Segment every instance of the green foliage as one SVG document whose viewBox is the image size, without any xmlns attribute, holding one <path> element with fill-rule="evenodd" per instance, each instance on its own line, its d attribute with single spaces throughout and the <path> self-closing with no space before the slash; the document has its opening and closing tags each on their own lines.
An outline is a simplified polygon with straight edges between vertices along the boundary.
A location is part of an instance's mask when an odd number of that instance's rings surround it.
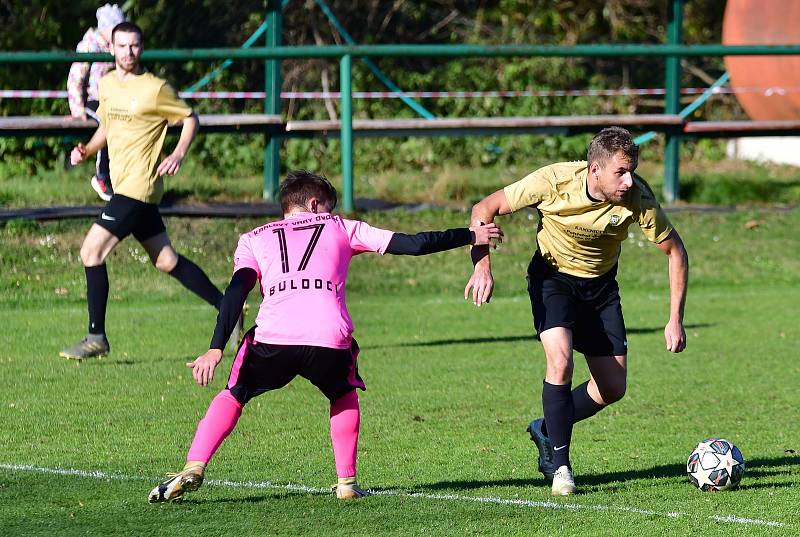
<svg viewBox="0 0 800 537">
<path fill-rule="evenodd" d="M 474 138 L 481 151 L 479 155 L 463 157 L 467 165 L 457 165 L 437 159 L 436 138 L 412 138 L 404 141 L 425 157 L 415 161 L 413 166 L 405 161 L 406 171 L 385 171 L 370 159 L 356 163 L 355 196 L 361 198 L 375 198 L 398 203 L 427 203 L 465 209 L 488 194 L 551 162 L 583 157 L 588 136 L 558 138 L 530 136 Z M 261 200 L 263 187 L 262 154 L 250 157 L 249 144 L 258 145 L 262 137 L 255 135 L 231 136 L 209 135 L 191 151 L 178 174 L 165 180 L 166 199 L 173 202 L 195 203 L 224 202 L 256 202 Z M 733 161 L 700 161 L 694 146 L 686 144 L 682 157 L 681 201 L 691 203 L 725 205 L 756 202 L 775 203 L 797 203 L 800 199 L 800 174 L 796 167 Z M 0 204 L 9 207 L 37 207 L 96 204 L 99 200 L 87 184 L 93 172 L 93 162 L 72 169 L 38 170 L 31 174 L 13 173 L 14 158 L 0 164 Z M 334 160 L 339 149 L 338 142 L 328 145 L 313 139 L 286 141 L 283 150 L 285 167 L 320 170 L 341 187 Z M 644 146 L 638 170 L 660 196 L 663 183 L 663 165 L 654 158 L 655 145 Z M 544 156 L 535 157 L 523 152 L 524 144 L 539 142 Z M 506 160 L 493 151 L 495 146 L 515 158 Z M 381 158 L 378 145 L 371 158 L 377 160 Z M 357 145 L 369 146 L 370 140 L 360 140 Z M 242 146 L 230 145 L 234 140 L 242 140 Z M 231 154 L 237 155 L 236 160 L 226 158 Z M 386 159 L 397 157 L 387 153 Z"/>
<path fill-rule="evenodd" d="M 10 238 L 38 231 L 40 226 L 38 222 L 34 220 L 25 218 L 17 218 L 15 219 L 11 219 L 6 221 L 1 224 L 5 235 Z"/>
<path fill-rule="evenodd" d="M 793 181 L 783 181 L 766 178 L 758 180 L 753 180 L 746 178 L 729 178 L 721 174 L 685 174 L 680 185 L 680 195 L 682 199 L 691 199 L 696 203 L 719 205 L 730 204 L 743 204 L 755 202 L 777 202 L 792 203 L 800 199 L 800 178 Z"/>
<path fill-rule="evenodd" d="M 664 41 L 666 15 L 664 2 L 607 2 L 601 10 L 590 0 L 560 2 L 508 0 L 476 3 L 464 0 L 430 0 L 423 2 L 331 1 L 329 6 L 357 43 L 475 43 L 496 44 L 651 43 Z M 663 86 L 663 60 L 588 58 L 383 58 L 375 63 L 404 90 L 533 90 Z M 523 154 L 526 160 L 559 160 L 583 151 L 581 138 L 504 137 L 491 140 L 468 137 L 438 138 L 430 142 L 402 139 L 374 139 L 356 144 L 356 162 L 372 171 L 413 170 L 442 164 L 467 166 L 514 165 Z M 231 4 L 207 0 L 176 2 L 129 0 L 122 5 L 130 18 L 144 28 L 146 48 L 239 47 L 264 20 L 264 1 L 248 0 Z M 63 5 L 34 0 L 0 13 L 2 50 L 72 49 L 93 21 L 98 2 L 79 0 Z M 493 99 L 425 99 L 420 103 L 437 117 L 490 117 L 661 112 L 661 102 L 635 98 L 556 97 Z M 259 166 L 264 149 L 259 136 L 201 135 L 196 143 L 201 163 L 214 173 L 240 175 Z M 5 156 L 0 179 L 58 166 L 66 149 L 64 140 L 49 138 L 32 140 L 0 139 L 0 150 Z M 316 4 L 291 1 L 284 12 L 283 43 L 294 45 L 342 43 L 342 38 Z M 286 60 L 282 65 L 284 90 L 337 90 L 338 64 L 325 60 Z M 283 165 L 339 173 L 338 141 L 289 140 L 284 144 Z M 30 64 L 0 70 L 0 84 L 9 88 L 55 89 L 65 87 L 67 64 Z M 684 32 L 687 43 L 720 41 L 723 0 L 687 2 Z M 263 83 L 263 62 L 236 62 L 204 90 L 259 90 Z M 194 83 L 218 64 L 191 61 L 183 63 L 161 63 L 147 66 L 179 89 Z M 66 101 L 13 99 L 0 101 L 0 115 L 67 115 Z M 355 101 L 355 117 L 370 118 L 415 117 L 415 113 L 398 99 Z M 200 113 L 260 112 L 261 103 L 217 100 L 192 102 Z M 284 102 L 284 112 L 293 119 L 327 119 L 331 113 L 321 101 Z M 360 62 L 353 64 L 355 90 L 386 90 L 378 79 Z M 686 71 L 683 84 L 708 85 L 689 73 L 723 71 L 721 59 L 691 59 L 695 71 Z M 700 115 L 727 114 L 728 118 L 740 112 L 732 97 L 715 97 L 714 105 L 699 110 Z M 332 114 L 338 114 L 338 102 L 331 102 Z"/>
</svg>

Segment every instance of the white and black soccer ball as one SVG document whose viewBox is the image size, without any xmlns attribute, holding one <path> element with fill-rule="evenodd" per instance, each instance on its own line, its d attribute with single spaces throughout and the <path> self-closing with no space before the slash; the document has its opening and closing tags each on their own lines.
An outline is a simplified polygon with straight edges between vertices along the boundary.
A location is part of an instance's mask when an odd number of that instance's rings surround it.
<svg viewBox="0 0 800 537">
<path fill-rule="evenodd" d="M 702 491 L 719 491 L 733 489 L 739 485 L 745 470 L 745 460 L 740 450 L 731 442 L 725 439 L 715 438 L 709 438 L 699 443 L 688 458 L 687 465 L 687 472 L 690 481 Z"/>
</svg>

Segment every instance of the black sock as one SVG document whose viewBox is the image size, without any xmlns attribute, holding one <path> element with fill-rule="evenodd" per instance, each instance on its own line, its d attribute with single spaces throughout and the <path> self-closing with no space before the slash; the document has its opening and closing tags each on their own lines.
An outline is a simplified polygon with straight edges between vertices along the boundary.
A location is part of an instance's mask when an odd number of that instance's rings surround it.
<svg viewBox="0 0 800 537">
<path fill-rule="evenodd" d="M 574 409 L 570 384 L 556 385 L 544 381 L 542 393 L 542 403 L 545 421 L 547 425 L 547 433 L 553 447 L 554 462 L 556 468 L 565 465 L 569 466 L 569 446 L 571 438 L 574 415 Z"/>
<path fill-rule="evenodd" d="M 206 274 L 194 263 L 181 255 L 179 255 L 177 265 L 168 273 L 175 278 L 185 287 L 199 296 L 208 303 L 218 309 L 223 295 L 210 280 Z"/>
<path fill-rule="evenodd" d="M 572 398 L 574 410 L 573 424 L 588 418 L 594 415 L 607 406 L 602 405 L 593 400 L 588 393 L 588 381 L 587 381 L 572 391 Z M 546 436 L 548 436 L 546 421 L 542 427 L 542 433 Z"/>
<path fill-rule="evenodd" d="M 588 418 L 594 415 L 604 408 L 605 406 L 598 403 L 592 399 L 588 392 L 588 380 L 572 391 L 572 397 L 574 408 L 574 415 L 573 424 Z"/>
<path fill-rule="evenodd" d="M 109 283 L 107 271 L 105 263 L 100 265 L 91 267 L 85 267 L 85 272 L 87 284 L 87 300 L 89 319 L 89 334 L 105 334 L 105 327 L 104 327 L 109 290 Z"/>
</svg>

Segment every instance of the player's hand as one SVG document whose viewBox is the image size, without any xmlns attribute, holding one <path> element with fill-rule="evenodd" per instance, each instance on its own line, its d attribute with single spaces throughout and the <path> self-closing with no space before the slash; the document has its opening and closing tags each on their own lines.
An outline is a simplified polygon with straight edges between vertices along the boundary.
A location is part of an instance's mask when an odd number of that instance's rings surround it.
<svg viewBox="0 0 800 537">
<path fill-rule="evenodd" d="M 479 307 L 484 303 L 488 303 L 491 299 L 493 288 L 493 277 L 489 268 L 483 266 L 479 263 L 475 267 L 473 274 L 467 284 L 464 291 L 464 296 L 465 300 L 469 299 L 471 289 L 472 299 L 473 303 Z"/>
<path fill-rule="evenodd" d="M 87 115 L 88 114 L 85 113 L 78 115 L 71 115 L 65 117 L 70 120 L 87 120 Z"/>
<path fill-rule="evenodd" d="M 504 234 L 501 228 L 496 223 L 490 223 L 469 228 L 474 237 L 472 244 L 478 246 L 488 245 L 493 248 L 496 248 L 498 244 L 502 242 Z"/>
<path fill-rule="evenodd" d="M 666 348 L 669 352 L 678 353 L 682 352 L 686 347 L 686 333 L 681 322 L 670 320 L 666 326 L 664 331 L 666 346 Z"/>
<path fill-rule="evenodd" d="M 166 175 L 173 176 L 179 171 L 183 157 L 177 155 L 173 153 L 166 157 L 160 164 L 157 169 L 157 173 L 161 176 Z"/>
<path fill-rule="evenodd" d="M 198 384 L 202 386 L 208 385 L 213 378 L 215 369 L 222 359 L 222 349 L 209 349 L 208 351 L 191 362 L 186 363 L 186 366 L 192 368 L 193 377 Z"/>
<path fill-rule="evenodd" d="M 80 163 L 86 159 L 86 146 L 80 142 L 76 147 L 74 147 L 70 155 L 70 163 L 74 166 Z"/>
</svg>

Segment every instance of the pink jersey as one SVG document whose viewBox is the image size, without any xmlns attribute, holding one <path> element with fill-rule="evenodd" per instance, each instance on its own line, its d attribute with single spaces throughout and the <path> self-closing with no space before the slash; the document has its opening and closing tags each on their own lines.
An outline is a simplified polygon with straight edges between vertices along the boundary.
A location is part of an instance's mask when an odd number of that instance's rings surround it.
<svg viewBox="0 0 800 537">
<path fill-rule="evenodd" d="M 394 232 L 373 227 L 361 221 L 350 220 L 326 213 L 319 214 L 303 212 L 296 213 L 285 219 L 261 226 L 241 236 L 234 257 L 234 272 L 241 268 L 251 268 L 256 271 L 261 283 L 262 300 L 256 320 L 255 340 L 262 343 L 308 345 L 334 348 L 350 348 L 354 327 L 345 302 L 345 287 L 350 261 L 353 256 L 365 252 L 376 252 L 383 255 Z"/>
</svg>

